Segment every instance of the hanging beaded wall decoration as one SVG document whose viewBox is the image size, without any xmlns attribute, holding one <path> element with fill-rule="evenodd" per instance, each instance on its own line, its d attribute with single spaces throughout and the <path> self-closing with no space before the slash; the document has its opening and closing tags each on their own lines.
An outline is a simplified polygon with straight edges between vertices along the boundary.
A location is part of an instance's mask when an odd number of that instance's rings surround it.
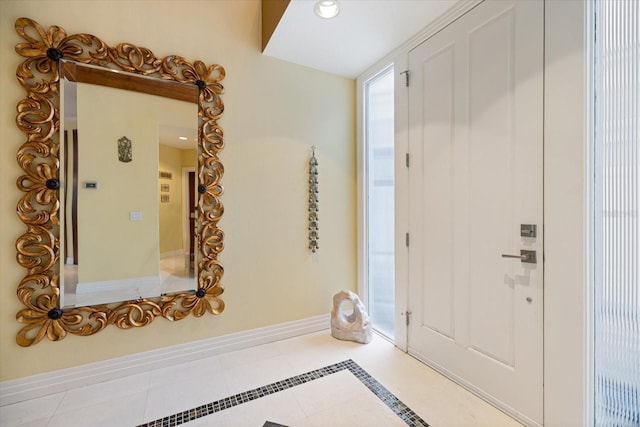
<svg viewBox="0 0 640 427">
<path fill-rule="evenodd" d="M 312 148 L 312 155 L 309 162 L 309 229 L 308 227 L 309 235 L 309 248 L 313 254 L 319 249 L 319 241 L 318 226 L 319 218 L 318 214 L 319 210 L 318 201 L 318 162 L 315 153 L 315 145 Z"/>
</svg>

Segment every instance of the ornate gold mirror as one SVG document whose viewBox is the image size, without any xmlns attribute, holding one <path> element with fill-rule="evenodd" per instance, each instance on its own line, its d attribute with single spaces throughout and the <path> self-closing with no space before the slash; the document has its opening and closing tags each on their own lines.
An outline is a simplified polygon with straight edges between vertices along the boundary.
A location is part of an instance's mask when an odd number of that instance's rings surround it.
<svg viewBox="0 0 640 427">
<path fill-rule="evenodd" d="M 221 180 L 223 168 L 219 155 L 224 146 L 223 132 L 218 123 L 224 109 L 222 101 L 224 70 L 220 65 L 207 66 L 200 61 L 190 62 L 176 55 L 158 58 L 148 49 L 124 42 L 112 48 L 95 36 L 88 34 L 67 35 L 63 28 L 52 26 L 46 31 L 36 22 L 25 17 L 16 21 L 16 31 L 26 42 L 17 44 L 16 52 L 26 58 L 17 68 L 17 79 L 28 95 L 18 103 L 16 122 L 27 138 L 18 151 L 17 160 L 24 173 L 17 180 L 17 186 L 24 194 L 17 204 L 17 212 L 27 231 L 17 239 L 17 260 L 27 271 L 17 290 L 18 298 L 25 307 L 16 316 L 19 322 L 26 324 L 15 338 L 20 346 L 29 346 L 40 342 L 45 336 L 54 341 L 62 340 L 67 334 L 92 335 L 112 324 L 124 329 L 146 326 L 159 316 L 177 321 L 192 313 L 199 318 L 206 313 L 219 314 L 224 310 L 222 277 L 224 269 L 217 259 L 224 246 L 224 233 L 217 227 L 223 213 Z M 195 215 L 196 289 L 150 297 L 141 296 L 127 301 L 81 306 L 61 305 L 61 285 L 64 275 L 61 259 L 61 241 L 65 241 L 64 219 L 68 216 L 61 209 L 67 197 L 60 197 L 70 180 L 65 159 L 70 154 L 61 143 L 61 90 L 63 77 L 74 82 L 81 82 L 172 98 L 197 104 L 197 157 L 194 186 L 197 200 Z M 116 141 L 112 141 L 114 155 L 118 161 L 128 164 L 136 159 L 135 139 L 123 135 Z M 130 211 L 129 221 L 139 221 L 140 211 Z M 84 182 L 85 189 L 95 189 L 93 182 Z M 155 172 L 155 179 L 162 178 L 161 172 Z"/>
</svg>

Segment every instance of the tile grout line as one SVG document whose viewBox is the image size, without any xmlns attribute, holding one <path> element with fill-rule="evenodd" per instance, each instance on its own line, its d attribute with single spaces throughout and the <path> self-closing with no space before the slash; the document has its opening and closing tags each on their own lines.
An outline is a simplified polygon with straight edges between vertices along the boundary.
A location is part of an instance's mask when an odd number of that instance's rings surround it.
<svg viewBox="0 0 640 427">
<path fill-rule="evenodd" d="M 325 367 L 314 370 L 247 391 L 240 393 L 178 413 L 139 425 L 138 427 L 172 427 L 258 399 L 321 378 L 346 370 L 350 372 L 390 409 L 411 427 L 429 427 L 429 425 L 392 393 L 383 386 L 356 363 L 351 358 Z"/>
</svg>

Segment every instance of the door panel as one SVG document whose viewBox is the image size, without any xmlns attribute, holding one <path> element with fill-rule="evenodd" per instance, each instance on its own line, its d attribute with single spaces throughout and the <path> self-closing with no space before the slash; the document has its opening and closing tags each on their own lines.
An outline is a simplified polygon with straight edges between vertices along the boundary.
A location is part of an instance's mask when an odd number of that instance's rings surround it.
<svg viewBox="0 0 640 427">
<path fill-rule="evenodd" d="M 409 327 L 409 352 L 531 424 L 542 423 L 542 137 L 542 44 L 543 16 L 542 1 L 493 1 L 487 0 L 410 52 L 409 68 L 413 78 L 409 91 L 409 150 L 414 161 L 409 170 L 409 228 L 414 238 L 409 249 L 409 310 L 413 312 L 413 320 Z M 502 254 L 517 255 L 521 249 L 535 250 L 540 261 L 536 264 L 521 263 L 517 258 L 502 258 Z M 520 236 L 520 224 L 537 224 L 537 236 L 533 238 Z"/>
<path fill-rule="evenodd" d="M 469 279 L 465 284 L 470 295 L 469 302 L 470 329 L 469 336 L 471 348 L 513 367 L 513 294 L 510 281 L 516 263 L 503 261 L 499 255 L 509 248 L 514 238 L 514 220 L 510 208 L 514 203 L 512 186 L 514 145 L 513 124 L 513 42 L 513 8 L 484 23 L 468 33 L 469 86 L 468 91 L 469 115 L 468 119 L 469 185 L 469 247 L 472 255 L 469 259 Z M 505 266 L 510 274 L 504 274 Z"/>
<path fill-rule="evenodd" d="M 423 313 L 423 324 L 448 337 L 453 338 L 454 330 L 454 297 L 452 287 L 448 285 L 453 279 L 453 249 L 452 232 L 453 228 L 452 205 L 453 182 L 452 167 L 454 156 L 451 149 L 454 135 L 454 116 L 453 112 L 454 100 L 454 47 L 450 45 L 425 59 L 423 63 L 423 76 L 433 76 L 424 80 L 424 91 L 431 95 L 424 99 L 424 133 L 434 141 L 423 149 L 424 160 L 431 159 L 433 166 L 424 170 L 422 200 L 431 202 L 422 205 L 423 214 L 429 220 L 424 222 L 424 234 L 421 239 L 438 243 L 431 245 L 426 245 L 423 268 L 424 288 L 422 296 L 425 309 Z"/>
</svg>

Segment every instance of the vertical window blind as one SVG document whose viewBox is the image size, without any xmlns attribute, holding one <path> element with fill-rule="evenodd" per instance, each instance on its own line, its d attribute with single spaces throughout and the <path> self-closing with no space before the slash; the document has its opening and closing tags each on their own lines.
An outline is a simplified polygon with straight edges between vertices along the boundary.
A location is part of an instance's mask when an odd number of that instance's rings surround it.
<svg viewBox="0 0 640 427">
<path fill-rule="evenodd" d="M 640 113 L 640 2 L 633 0 L 597 0 L 595 4 L 594 99 L 595 197 L 594 298 L 594 351 L 595 425 L 600 426 L 640 426 L 640 287 L 639 283 L 640 245 L 639 211 L 640 187 L 639 165 L 640 161 L 639 141 Z"/>
</svg>

